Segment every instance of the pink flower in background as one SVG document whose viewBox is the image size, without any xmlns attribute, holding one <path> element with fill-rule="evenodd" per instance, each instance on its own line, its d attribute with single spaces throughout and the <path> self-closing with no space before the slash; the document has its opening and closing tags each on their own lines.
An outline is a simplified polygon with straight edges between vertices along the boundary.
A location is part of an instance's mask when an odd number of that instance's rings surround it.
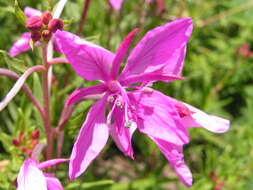
<svg viewBox="0 0 253 190">
<path fill-rule="evenodd" d="M 121 44 L 115 54 L 101 47 L 81 39 L 72 33 L 61 31 L 56 32 L 54 39 L 63 54 L 65 54 L 72 67 L 78 75 L 89 81 L 96 80 L 102 82 L 101 84 L 77 90 L 70 95 L 65 106 L 68 106 L 92 95 L 104 95 L 90 109 L 74 145 L 71 156 L 70 161 L 69 175 L 71 180 L 81 175 L 101 151 L 105 145 L 110 135 L 120 150 L 127 156 L 133 158 L 133 150 L 131 144 L 131 139 L 133 134 L 136 129 L 147 135 L 154 141 L 171 164 L 183 183 L 187 186 L 191 186 L 192 182 L 192 176 L 190 171 L 184 162 L 183 155 L 183 145 L 189 143 L 189 138 L 187 128 L 192 126 L 199 127 L 203 127 L 214 132 L 225 132 L 229 126 L 229 121 L 213 116 L 208 115 L 201 111 L 189 105 L 173 99 L 155 90 L 146 87 L 147 84 L 160 80 L 168 82 L 183 78 L 179 76 L 182 70 L 185 56 L 187 43 L 192 31 L 192 20 L 189 18 L 184 18 L 172 22 L 149 31 L 131 52 L 120 75 L 120 65 L 121 65 L 130 45 L 131 41 L 137 30 L 132 31 Z M 106 108 L 109 104 L 109 112 L 106 118 Z"/>
<path fill-rule="evenodd" d="M 121 9 L 122 4 L 124 0 L 109 0 L 109 2 L 113 9 L 117 10 L 117 11 Z"/>
<path fill-rule="evenodd" d="M 17 190 L 63 190 L 63 188 L 59 180 L 51 174 L 42 172 L 42 169 L 64 162 L 68 161 L 68 159 L 56 159 L 47 161 L 40 163 L 38 163 L 35 159 L 29 158 L 24 161 L 24 162 L 22 166 L 18 175 L 17 182 Z"/>
<path fill-rule="evenodd" d="M 31 33 L 30 32 L 26 32 L 22 34 L 21 38 L 16 41 L 10 49 L 9 51 L 9 55 L 11 56 L 15 56 L 23 52 L 27 51 L 31 49 L 30 44 L 31 37 Z M 41 16 L 42 13 L 39 11 L 30 7 L 26 7 L 24 10 L 24 12 L 27 18 L 29 18 L 33 16 Z"/>
</svg>

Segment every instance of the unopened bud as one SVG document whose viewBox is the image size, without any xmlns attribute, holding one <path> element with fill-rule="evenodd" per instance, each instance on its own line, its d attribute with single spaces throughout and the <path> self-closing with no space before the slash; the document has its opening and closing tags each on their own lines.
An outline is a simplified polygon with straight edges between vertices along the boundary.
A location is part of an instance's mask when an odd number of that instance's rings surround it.
<svg viewBox="0 0 253 190">
<path fill-rule="evenodd" d="M 63 21 L 60 19 L 53 19 L 49 22 L 48 27 L 48 29 L 52 32 L 56 32 L 57 29 L 62 30 L 64 25 Z"/>
<path fill-rule="evenodd" d="M 20 141 L 18 139 L 14 138 L 13 140 L 12 138 L 12 144 L 17 147 L 20 145 Z"/>
<path fill-rule="evenodd" d="M 42 14 L 42 20 L 43 24 L 48 25 L 49 21 L 52 20 L 52 16 L 50 12 L 48 11 L 44 12 Z"/>
<path fill-rule="evenodd" d="M 41 33 L 37 31 L 32 31 L 31 35 L 31 39 L 35 42 L 39 41 L 41 38 Z"/>
<path fill-rule="evenodd" d="M 31 134 L 31 138 L 35 140 L 39 138 L 40 134 L 40 131 L 38 130 L 34 130 Z"/>
<path fill-rule="evenodd" d="M 52 35 L 51 31 L 49 30 L 46 30 L 42 31 L 42 37 L 44 40 L 49 41 Z"/>
<path fill-rule="evenodd" d="M 29 18 L 28 18 L 26 22 L 26 28 L 27 28 L 32 31 L 37 31 L 41 29 L 43 24 L 42 21 L 41 17 L 39 16 L 33 16 Z"/>
</svg>

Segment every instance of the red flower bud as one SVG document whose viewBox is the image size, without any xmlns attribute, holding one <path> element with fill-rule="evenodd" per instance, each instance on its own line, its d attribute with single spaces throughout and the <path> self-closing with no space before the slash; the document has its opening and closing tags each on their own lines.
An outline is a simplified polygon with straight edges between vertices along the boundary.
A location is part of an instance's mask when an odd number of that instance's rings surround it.
<svg viewBox="0 0 253 190">
<path fill-rule="evenodd" d="M 18 139 L 14 138 L 13 140 L 12 138 L 12 144 L 17 147 L 20 145 L 20 141 Z"/>
<path fill-rule="evenodd" d="M 62 20 L 60 19 L 53 19 L 49 22 L 48 27 L 48 28 L 51 32 L 55 33 L 53 32 L 56 32 L 57 29 L 62 30 L 64 26 L 64 24 Z"/>
<path fill-rule="evenodd" d="M 52 16 L 50 12 L 48 11 L 44 12 L 43 12 L 42 16 L 42 20 L 43 24 L 48 25 L 49 21 L 52 20 Z"/>
<path fill-rule="evenodd" d="M 31 134 L 31 138 L 35 140 L 39 138 L 40 134 L 40 131 L 38 130 L 34 130 Z"/>
<path fill-rule="evenodd" d="M 33 16 L 29 18 L 28 18 L 26 22 L 26 28 L 27 28 L 32 31 L 37 31 L 41 29 L 43 24 L 42 21 L 41 17 L 39 16 Z"/>
<path fill-rule="evenodd" d="M 19 142 L 23 142 L 25 140 L 24 133 L 25 132 L 20 132 L 19 135 Z"/>
<path fill-rule="evenodd" d="M 49 41 L 52 35 L 51 31 L 49 30 L 46 30 L 42 31 L 42 37 L 44 40 Z"/>
<path fill-rule="evenodd" d="M 39 41 L 41 38 L 41 33 L 37 31 L 32 31 L 31 36 L 32 40 L 35 42 Z"/>
<path fill-rule="evenodd" d="M 21 151 L 25 154 L 27 155 L 31 155 L 32 154 L 32 150 L 26 147 L 22 147 Z"/>
</svg>

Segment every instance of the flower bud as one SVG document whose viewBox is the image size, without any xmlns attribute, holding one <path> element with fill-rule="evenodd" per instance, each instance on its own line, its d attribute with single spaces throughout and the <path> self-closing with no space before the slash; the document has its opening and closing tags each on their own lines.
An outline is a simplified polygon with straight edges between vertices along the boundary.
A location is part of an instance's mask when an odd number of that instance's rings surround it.
<svg viewBox="0 0 253 190">
<path fill-rule="evenodd" d="M 48 11 L 44 12 L 42 14 L 42 20 L 43 24 L 48 25 L 49 21 L 52 20 L 52 16 L 50 12 Z"/>
<path fill-rule="evenodd" d="M 35 42 L 39 41 L 41 38 L 41 33 L 37 31 L 32 31 L 31 35 L 31 39 Z"/>
<path fill-rule="evenodd" d="M 49 30 L 46 30 L 42 31 L 42 37 L 44 40 L 49 41 L 52 35 L 51 31 Z"/>
<path fill-rule="evenodd" d="M 14 138 L 13 140 L 12 138 L 12 144 L 17 147 L 20 145 L 20 141 L 18 139 Z"/>
<path fill-rule="evenodd" d="M 55 33 L 53 32 L 56 32 L 57 29 L 62 30 L 64 25 L 63 21 L 60 19 L 53 19 L 49 22 L 48 27 L 48 28 L 51 32 Z"/>
<path fill-rule="evenodd" d="M 40 134 L 40 131 L 38 130 L 34 130 L 31 134 L 31 138 L 35 140 L 39 138 Z"/>
<path fill-rule="evenodd" d="M 29 18 L 28 18 L 26 22 L 26 28 L 27 28 L 32 31 L 37 31 L 41 29 L 43 24 L 42 21 L 41 17 L 39 16 L 33 16 Z"/>
</svg>

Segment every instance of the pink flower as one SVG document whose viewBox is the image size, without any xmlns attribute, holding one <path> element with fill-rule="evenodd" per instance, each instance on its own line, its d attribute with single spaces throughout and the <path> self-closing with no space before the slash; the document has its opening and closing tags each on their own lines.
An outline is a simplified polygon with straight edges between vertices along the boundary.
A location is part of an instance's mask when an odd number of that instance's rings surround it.
<svg viewBox="0 0 253 190">
<path fill-rule="evenodd" d="M 183 155 L 183 145 L 189 142 L 189 138 L 187 128 L 192 126 L 199 127 L 203 127 L 214 132 L 225 132 L 229 126 L 229 121 L 217 117 L 208 115 L 201 111 L 189 105 L 170 98 L 159 92 L 145 86 L 148 84 L 159 80 L 169 82 L 174 80 L 181 79 L 180 74 L 182 70 L 185 56 L 187 43 L 192 31 L 192 20 L 189 18 L 183 18 L 172 22 L 149 31 L 131 52 L 120 75 L 119 73 L 121 64 L 127 52 L 131 42 L 132 37 L 136 34 L 137 30 L 132 31 L 123 41 L 115 54 L 101 47 L 81 39 L 77 36 L 71 33 L 62 31 L 57 31 L 54 37 L 57 44 L 63 54 L 65 54 L 72 67 L 78 75 L 89 81 L 96 80 L 102 82 L 101 84 L 77 90 L 70 95 L 65 106 L 68 106 L 81 100 L 98 94 L 103 95 L 101 99 L 94 103 L 90 110 L 77 138 L 73 148 L 70 160 L 69 176 L 71 180 L 81 175 L 104 147 L 110 134 L 120 150 L 127 156 L 133 158 L 133 150 L 131 144 L 131 138 L 136 128 L 142 133 L 146 134 L 154 141 L 171 164 L 184 184 L 188 186 L 192 185 L 192 176 L 190 171 L 184 162 Z M 106 119 L 106 106 L 109 105 L 110 109 Z"/>
<path fill-rule="evenodd" d="M 117 10 L 117 11 L 121 9 L 122 4 L 124 0 L 109 0 L 109 2 L 113 9 Z"/>
<path fill-rule="evenodd" d="M 60 182 L 57 178 L 54 177 L 54 175 L 47 173 L 43 173 L 42 170 L 43 169 L 60 163 L 68 161 L 68 159 L 58 159 L 50 160 L 45 162 L 39 163 L 34 159 L 30 158 L 29 158 L 24 161 L 24 162 L 22 166 L 18 175 L 17 182 L 17 190 L 63 190 L 63 188 Z"/>
</svg>

